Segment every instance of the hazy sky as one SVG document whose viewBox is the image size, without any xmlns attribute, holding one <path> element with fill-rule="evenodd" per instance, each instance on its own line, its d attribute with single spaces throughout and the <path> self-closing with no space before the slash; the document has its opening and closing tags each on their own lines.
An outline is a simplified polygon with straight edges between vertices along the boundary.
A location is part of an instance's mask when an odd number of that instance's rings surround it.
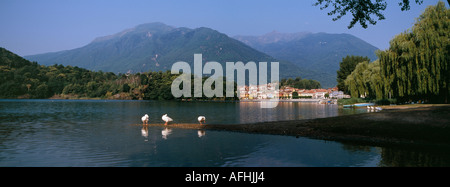
<svg viewBox="0 0 450 187">
<path fill-rule="evenodd" d="M 154 22 L 161 22 L 172 26 L 193 28 L 202 27 L 208 27 L 231 36 L 240 35 L 261 35 L 275 30 L 279 32 L 302 32 L 302 31 L 352 34 L 364 40 L 381 49 L 388 48 L 390 40 L 397 34 L 404 31 L 412 26 L 415 20 L 428 5 L 436 5 L 439 0 L 425 0 L 422 5 L 417 5 L 412 1 L 411 10 L 402 12 L 398 4 L 399 0 L 388 0 L 388 7 L 385 12 L 386 20 L 379 21 L 377 25 L 369 25 L 368 29 L 364 29 L 357 23 L 353 29 L 347 29 L 351 19 L 350 14 L 337 21 L 332 21 L 332 16 L 327 15 L 330 9 L 322 10 L 318 7 L 312 6 L 315 0 L 180 0 L 0 0 L 0 46 L 20 55 L 28 55 L 72 49 L 84 46 L 97 37 L 113 34 L 140 24 Z"/>
</svg>

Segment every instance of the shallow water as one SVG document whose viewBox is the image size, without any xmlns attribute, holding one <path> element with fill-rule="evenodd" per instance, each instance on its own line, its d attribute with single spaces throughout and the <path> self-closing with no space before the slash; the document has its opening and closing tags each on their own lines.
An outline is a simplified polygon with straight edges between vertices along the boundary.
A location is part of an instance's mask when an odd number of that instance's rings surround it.
<svg viewBox="0 0 450 187">
<path fill-rule="evenodd" d="M 189 129 L 175 129 L 159 127 L 142 127 L 140 117 L 147 113 L 150 117 L 150 123 L 162 123 L 161 116 L 166 113 L 179 123 L 196 123 L 197 116 L 205 114 L 207 123 L 222 124 L 248 123 L 266 121 L 288 120 L 317 118 L 365 112 L 365 110 L 350 110 L 340 109 L 335 105 L 321 105 L 313 103 L 302 103 L 280 102 L 276 109 L 260 109 L 258 103 L 246 102 L 237 103 L 233 102 L 182 102 L 136 101 L 74 100 L 0 100 L 0 166 L 448 166 L 449 160 L 448 152 L 434 149 L 426 150 L 349 145 L 336 142 L 286 136 L 239 133 L 222 131 L 200 131 Z"/>
</svg>

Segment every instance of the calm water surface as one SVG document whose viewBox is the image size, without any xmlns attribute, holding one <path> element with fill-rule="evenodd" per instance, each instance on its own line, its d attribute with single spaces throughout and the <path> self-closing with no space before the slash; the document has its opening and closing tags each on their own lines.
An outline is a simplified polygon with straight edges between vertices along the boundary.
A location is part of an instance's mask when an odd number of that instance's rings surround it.
<svg viewBox="0 0 450 187">
<path fill-rule="evenodd" d="M 273 109 L 261 109 L 258 103 L 249 102 L 233 103 L 205 102 L 120 101 L 90 100 L 0 100 L 0 166 L 449 166 L 449 152 L 437 149 L 415 149 L 361 146 L 344 144 L 337 142 L 298 138 L 287 136 L 252 134 L 218 131 L 201 131 L 186 129 L 175 129 L 159 127 L 142 127 L 140 117 L 147 113 L 150 117 L 150 123 L 162 123 L 161 116 L 166 113 L 179 123 L 197 123 L 196 118 L 200 115 L 206 115 L 207 123 L 222 124 L 249 123 L 256 122 L 318 118 L 366 112 L 366 110 L 352 110 L 340 109 L 335 105 L 322 105 L 311 103 L 280 102 L 278 107 Z"/>
</svg>

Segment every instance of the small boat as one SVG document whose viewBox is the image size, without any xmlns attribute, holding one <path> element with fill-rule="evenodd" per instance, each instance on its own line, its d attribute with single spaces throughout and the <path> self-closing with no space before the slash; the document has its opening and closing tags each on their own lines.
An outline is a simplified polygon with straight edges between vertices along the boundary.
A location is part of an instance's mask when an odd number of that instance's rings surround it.
<svg viewBox="0 0 450 187">
<path fill-rule="evenodd" d="M 376 104 L 372 103 L 357 103 L 355 104 L 347 105 L 343 105 L 344 108 L 348 108 L 361 107 L 373 106 Z"/>
</svg>

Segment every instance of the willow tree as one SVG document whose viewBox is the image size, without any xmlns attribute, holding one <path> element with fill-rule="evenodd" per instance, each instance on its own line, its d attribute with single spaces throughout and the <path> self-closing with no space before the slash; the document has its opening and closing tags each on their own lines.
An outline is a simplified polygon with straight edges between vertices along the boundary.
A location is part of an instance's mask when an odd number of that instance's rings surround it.
<svg viewBox="0 0 450 187">
<path fill-rule="evenodd" d="M 345 57 L 344 57 L 340 63 L 340 67 L 338 71 L 337 72 L 337 85 L 338 89 L 342 91 L 347 94 L 351 92 L 350 91 L 344 82 L 347 78 L 355 69 L 357 65 L 358 64 L 365 61 L 369 61 L 371 60 L 367 57 L 349 55 Z"/>
<path fill-rule="evenodd" d="M 388 50 L 377 52 L 380 63 L 380 71 L 384 88 L 384 95 L 386 98 L 389 94 L 401 100 L 415 100 L 424 99 L 433 102 L 443 102 L 448 103 L 448 99 L 450 91 L 450 70 L 449 63 L 450 39 L 449 35 L 450 15 L 450 10 L 445 7 L 445 3 L 440 1 L 436 6 L 429 6 L 417 20 L 413 27 L 407 31 L 398 35 L 390 41 L 390 46 Z"/>
<path fill-rule="evenodd" d="M 365 97 L 369 91 L 367 86 L 367 82 L 365 79 L 364 71 L 366 70 L 368 65 L 368 61 L 367 61 L 357 64 L 355 68 L 351 74 L 346 77 L 348 78 L 344 81 L 347 88 L 352 97 L 361 97 L 359 96 Z"/>
<path fill-rule="evenodd" d="M 368 86 L 370 89 L 370 97 L 378 99 L 383 99 L 385 94 L 384 89 L 384 84 L 381 75 L 381 71 L 379 59 L 369 64 L 367 69 L 365 72 L 366 77 L 365 77 L 369 82 L 368 81 Z"/>
<path fill-rule="evenodd" d="M 380 64 L 378 60 L 371 63 L 367 61 L 360 63 L 356 66 L 354 71 L 349 75 L 345 81 L 345 85 L 349 91 L 352 97 L 360 97 L 362 96 L 371 98 L 382 99 L 384 95 L 384 89 L 383 91 L 384 85 L 381 77 L 380 70 Z"/>
</svg>

